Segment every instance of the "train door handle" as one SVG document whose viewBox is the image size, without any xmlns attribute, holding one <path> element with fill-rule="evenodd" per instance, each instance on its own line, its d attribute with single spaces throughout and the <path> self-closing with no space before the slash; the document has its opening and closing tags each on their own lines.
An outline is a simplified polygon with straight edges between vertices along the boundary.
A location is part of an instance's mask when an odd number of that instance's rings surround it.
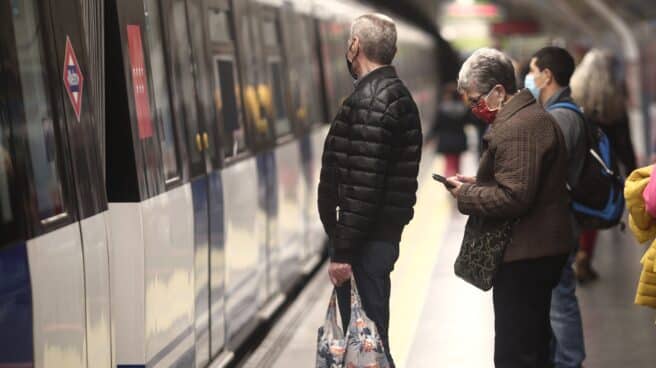
<svg viewBox="0 0 656 368">
<path fill-rule="evenodd" d="M 202 152 L 203 148 L 203 143 L 202 145 L 201 137 L 200 133 L 197 133 L 195 137 L 196 147 L 199 152 Z"/>
<path fill-rule="evenodd" d="M 208 149 L 209 147 L 209 142 L 208 133 L 206 132 L 204 132 L 202 136 L 203 140 L 204 149 Z"/>
</svg>

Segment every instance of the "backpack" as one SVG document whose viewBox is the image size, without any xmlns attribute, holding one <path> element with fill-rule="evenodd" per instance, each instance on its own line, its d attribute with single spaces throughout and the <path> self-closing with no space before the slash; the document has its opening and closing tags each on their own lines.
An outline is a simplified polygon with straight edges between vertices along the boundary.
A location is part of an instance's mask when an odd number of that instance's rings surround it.
<svg viewBox="0 0 656 368">
<path fill-rule="evenodd" d="M 609 139 L 599 126 L 587 120 L 578 106 L 571 102 L 558 102 L 548 107 L 547 111 L 561 108 L 568 109 L 575 112 L 581 116 L 584 122 L 585 143 L 587 148 L 587 152 L 579 178 L 575 186 L 568 186 L 572 203 L 572 209 L 579 225 L 584 229 L 605 229 L 620 224 L 625 207 L 624 190 L 624 180 L 620 175 L 616 154 L 612 151 Z"/>
</svg>

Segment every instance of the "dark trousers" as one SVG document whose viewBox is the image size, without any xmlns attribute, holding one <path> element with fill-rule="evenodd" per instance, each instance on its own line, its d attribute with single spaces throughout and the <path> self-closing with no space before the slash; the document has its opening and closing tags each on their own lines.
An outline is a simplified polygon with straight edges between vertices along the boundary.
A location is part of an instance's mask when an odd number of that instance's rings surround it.
<svg viewBox="0 0 656 368">
<path fill-rule="evenodd" d="M 567 255 L 562 255 L 507 263 L 503 264 L 496 275 L 493 294 L 495 317 L 495 348 L 494 359 L 496 368 L 544 368 L 550 366 L 550 347 L 551 337 L 550 314 L 552 290 L 559 282 L 562 271 L 567 259 Z"/>
<path fill-rule="evenodd" d="M 356 283 L 362 302 L 362 306 L 367 316 L 374 322 L 383 341 L 385 351 L 392 368 L 395 366 L 390 352 L 388 335 L 390 310 L 389 311 L 390 291 L 391 287 L 390 274 L 399 255 L 399 244 L 380 241 L 371 241 L 364 245 L 361 252 L 352 263 L 352 268 Z M 350 317 L 350 281 L 337 288 L 338 303 L 344 330 L 346 332 Z"/>
</svg>

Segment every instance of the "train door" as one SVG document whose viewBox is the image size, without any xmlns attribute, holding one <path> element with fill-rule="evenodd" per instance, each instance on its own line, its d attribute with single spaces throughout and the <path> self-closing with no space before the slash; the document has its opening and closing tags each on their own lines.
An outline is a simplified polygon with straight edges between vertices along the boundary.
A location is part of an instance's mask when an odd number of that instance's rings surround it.
<svg viewBox="0 0 656 368">
<path fill-rule="evenodd" d="M 14 191 L 9 202 L 1 201 L 3 224 L 14 220 L 19 226 L 13 229 L 13 245 L 2 244 L 0 251 L 0 268 L 3 272 L 0 301 L 2 307 L 1 330 L 13 334 L 0 337 L 12 352 L 0 351 L 0 365 L 59 366 L 81 367 L 92 366 L 109 367 L 113 365 L 109 294 L 107 237 L 105 215 L 107 209 L 97 141 L 92 100 L 88 91 L 95 78 L 89 71 L 84 41 L 80 3 L 76 1 L 41 2 L 25 0 L 3 3 L 0 13 L 1 37 L 0 119 L 2 128 L 0 191 L 6 195 Z"/>
<path fill-rule="evenodd" d="M 163 0 L 162 5 L 162 14 L 169 36 L 170 55 L 173 71 L 172 83 L 177 98 L 180 102 L 189 147 L 190 177 L 194 211 L 194 274 L 195 294 L 194 299 L 195 363 L 197 367 L 206 366 L 212 356 L 212 345 L 224 346 L 224 284 L 225 256 L 223 248 L 223 184 L 221 174 L 219 170 L 222 154 L 217 134 L 215 100 L 210 86 L 212 75 L 206 67 L 207 51 L 207 36 L 204 31 L 204 19 L 205 9 L 201 0 Z M 213 324 L 215 329 L 211 330 Z"/>
<path fill-rule="evenodd" d="M 274 285 L 278 285 L 283 292 L 291 286 L 301 273 L 304 241 L 304 222 L 302 206 L 304 199 L 304 189 L 300 147 L 295 135 L 298 131 L 294 119 L 290 100 L 287 58 L 285 52 L 280 9 L 262 5 L 257 8 L 258 25 L 256 29 L 260 52 L 260 66 L 263 73 L 262 81 L 265 89 L 269 92 L 267 98 L 263 102 L 272 122 L 275 145 L 274 153 L 275 167 L 275 191 L 273 195 L 276 200 L 276 228 L 272 234 L 269 244 L 269 278 Z"/>
<path fill-rule="evenodd" d="M 212 318 L 210 322 L 211 340 L 211 357 L 224 352 L 218 360 L 229 357 L 231 352 L 252 329 L 258 321 L 257 312 L 262 302 L 257 295 L 264 281 L 262 263 L 264 255 L 259 243 L 255 223 L 258 216 L 258 186 L 257 167 L 252 146 L 247 139 L 247 129 L 243 112 L 241 80 L 235 23 L 235 9 L 229 0 L 209 0 L 203 2 L 197 18 L 197 24 L 206 36 L 205 50 L 199 62 L 208 75 L 206 87 L 213 97 L 216 119 L 211 123 L 222 143 L 218 153 L 224 159 L 221 174 L 223 186 L 223 222 L 215 225 L 224 226 L 222 239 L 225 246 L 218 248 L 213 241 L 210 256 L 210 306 Z M 225 313 L 225 319 L 214 318 L 219 310 Z"/>
<path fill-rule="evenodd" d="M 309 13 L 310 9 L 300 6 L 296 9 L 285 8 L 283 14 L 283 26 L 288 64 L 292 109 L 300 133 L 299 144 L 302 166 L 302 188 L 303 198 L 302 207 L 304 223 L 304 236 L 301 256 L 304 273 L 310 272 L 320 259 L 322 247 L 325 243 L 325 233 L 318 217 L 317 206 L 317 192 L 318 180 L 323 144 L 327 130 L 321 96 L 322 87 L 320 75 L 321 71 L 318 44 L 318 35 L 315 21 Z"/>
<path fill-rule="evenodd" d="M 120 365 L 137 365 L 151 367 L 192 366 L 208 351 L 208 297 L 209 208 L 207 174 L 215 164 L 215 158 L 206 152 L 214 142 L 212 135 L 204 129 L 204 113 L 196 91 L 193 57 L 190 41 L 185 2 L 150 0 L 140 1 L 106 1 L 107 79 L 107 176 L 113 243 L 112 277 L 116 285 L 112 289 L 117 328 L 117 355 Z"/>
<path fill-rule="evenodd" d="M 220 0 L 206 1 L 205 17 L 208 40 L 207 68 L 213 72 L 212 89 L 216 103 L 218 129 L 223 145 L 222 152 L 224 159 L 222 173 L 224 187 L 225 241 L 225 292 L 226 350 L 235 349 L 260 321 L 258 314 L 268 297 L 265 271 L 267 262 L 266 245 L 268 231 L 266 227 L 269 217 L 266 202 L 268 198 L 270 177 L 263 168 L 270 167 L 270 162 L 259 154 L 269 140 L 268 121 L 260 114 L 258 93 L 262 92 L 257 83 L 257 69 L 253 67 L 254 54 L 248 9 L 248 2 Z M 221 332 L 212 324 L 212 334 Z M 212 340 L 213 354 L 219 349 Z"/>
</svg>

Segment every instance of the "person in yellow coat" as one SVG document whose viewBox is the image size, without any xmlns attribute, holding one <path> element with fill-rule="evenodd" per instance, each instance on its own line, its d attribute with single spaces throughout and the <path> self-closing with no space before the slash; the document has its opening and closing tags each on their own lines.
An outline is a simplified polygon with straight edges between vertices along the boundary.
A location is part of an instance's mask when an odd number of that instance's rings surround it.
<svg viewBox="0 0 656 368">
<path fill-rule="evenodd" d="M 626 181 L 624 193 L 629 214 L 629 226 L 636 239 L 641 243 L 648 241 L 652 241 L 650 248 L 647 250 L 641 261 L 643 267 L 639 282 L 635 303 L 641 305 L 656 308 L 656 218 L 650 216 L 646 209 L 643 193 L 649 182 L 654 165 L 640 168 L 633 171 Z"/>
</svg>

